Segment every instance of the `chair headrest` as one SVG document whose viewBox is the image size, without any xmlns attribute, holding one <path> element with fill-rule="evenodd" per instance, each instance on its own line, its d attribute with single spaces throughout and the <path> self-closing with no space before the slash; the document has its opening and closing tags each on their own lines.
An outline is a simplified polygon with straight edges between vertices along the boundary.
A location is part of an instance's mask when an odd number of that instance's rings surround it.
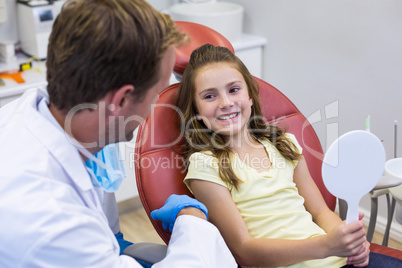
<svg viewBox="0 0 402 268">
<path fill-rule="evenodd" d="M 175 49 L 176 59 L 174 70 L 175 73 L 181 76 L 183 73 L 189 61 L 191 53 L 193 52 L 193 50 L 207 43 L 228 48 L 234 53 L 233 47 L 229 41 L 222 35 L 216 31 L 208 27 L 203 25 L 190 22 L 180 21 L 175 21 L 175 23 L 180 32 L 188 34 L 190 38 L 188 42 L 179 47 Z"/>
</svg>

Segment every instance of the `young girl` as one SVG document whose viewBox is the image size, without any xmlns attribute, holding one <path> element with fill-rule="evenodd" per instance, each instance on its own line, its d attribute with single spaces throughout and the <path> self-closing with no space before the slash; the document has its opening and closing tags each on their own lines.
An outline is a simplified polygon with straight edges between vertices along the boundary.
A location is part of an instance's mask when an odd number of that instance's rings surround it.
<svg viewBox="0 0 402 268">
<path fill-rule="evenodd" d="M 245 66 L 237 57 L 226 48 L 213 46 L 208 44 L 196 49 L 192 54 L 177 94 L 177 106 L 184 114 L 184 121 L 182 127 L 186 129 L 186 143 L 183 149 L 183 154 L 188 171 L 184 181 L 196 198 L 207 206 L 211 222 L 217 226 L 237 261 L 242 266 L 278 267 L 282 266 L 301 267 L 342 267 L 349 264 L 358 267 L 365 267 L 369 262 L 369 244 L 366 240 L 362 221 L 346 225 L 335 213 L 328 208 L 310 175 L 300 147 L 294 136 L 275 126 L 266 124 L 262 115 L 258 97 L 258 86 Z"/>
</svg>

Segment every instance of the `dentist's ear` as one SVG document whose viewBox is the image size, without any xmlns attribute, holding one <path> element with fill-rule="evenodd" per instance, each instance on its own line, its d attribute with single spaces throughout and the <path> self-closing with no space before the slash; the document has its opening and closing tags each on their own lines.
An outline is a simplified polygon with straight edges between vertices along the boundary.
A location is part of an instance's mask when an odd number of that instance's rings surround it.
<svg viewBox="0 0 402 268">
<path fill-rule="evenodd" d="M 134 86 L 132 85 L 124 85 L 117 90 L 113 92 L 110 105 L 109 106 L 109 110 L 115 115 L 120 115 L 120 114 L 125 112 L 125 110 L 128 106 L 132 104 L 133 100 L 134 97 L 132 93 L 134 90 Z"/>
</svg>

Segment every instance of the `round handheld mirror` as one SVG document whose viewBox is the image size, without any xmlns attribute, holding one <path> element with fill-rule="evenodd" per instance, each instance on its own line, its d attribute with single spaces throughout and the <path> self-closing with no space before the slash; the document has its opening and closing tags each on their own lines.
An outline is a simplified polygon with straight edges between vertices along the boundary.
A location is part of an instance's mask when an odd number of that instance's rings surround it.
<svg viewBox="0 0 402 268">
<path fill-rule="evenodd" d="M 367 131 L 356 130 L 347 133 L 338 138 L 329 148 L 324 157 L 322 168 L 323 181 L 330 193 L 337 197 L 346 201 L 348 205 L 346 223 L 351 223 L 358 220 L 358 206 L 361 198 L 372 190 L 376 185 L 383 174 L 386 159 L 384 147 L 379 139 L 373 134 Z"/>
</svg>

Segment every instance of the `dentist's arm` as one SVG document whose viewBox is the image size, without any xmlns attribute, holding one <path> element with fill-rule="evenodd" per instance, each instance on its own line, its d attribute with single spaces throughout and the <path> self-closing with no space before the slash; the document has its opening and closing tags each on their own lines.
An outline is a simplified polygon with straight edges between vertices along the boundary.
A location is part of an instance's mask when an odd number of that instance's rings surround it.
<svg viewBox="0 0 402 268">
<path fill-rule="evenodd" d="M 211 267 L 236 268 L 237 265 L 225 242 L 216 227 L 206 221 L 208 216 L 206 207 L 198 201 L 185 195 L 171 195 L 162 208 L 151 213 L 153 219 L 162 221 L 164 228 L 168 228 L 173 231 L 170 239 L 166 258 L 152 266 L 153 268 L 178 267 L 189 267 L 198 268 Z"/>
<path fill-rule="evenodd" d="M 177 217 L 184 215 L 188 215 L 195 216 L 207 220 L 208 218 L 208 211 L 204 204 L 201 203 L 195 199 L 190 197 L 186 195 L 176 195 L 172 194 L 167 200 L 162 208 L 155 210 L 151 212 L 151 217 L 155 220 L 161 220 L 164 228 L 172 231 Z"/>
<path fill-rule="evenodd" d="M 177 217 L 184 215 L 189 215 L 194 216 L 200 218 L 204 220 L 207 220 L 207 217 L 204 211 L 200 209 L 193 207 L 186 207 L 179 211 L 179 214 L 178 212 Z"/>
</svg>

